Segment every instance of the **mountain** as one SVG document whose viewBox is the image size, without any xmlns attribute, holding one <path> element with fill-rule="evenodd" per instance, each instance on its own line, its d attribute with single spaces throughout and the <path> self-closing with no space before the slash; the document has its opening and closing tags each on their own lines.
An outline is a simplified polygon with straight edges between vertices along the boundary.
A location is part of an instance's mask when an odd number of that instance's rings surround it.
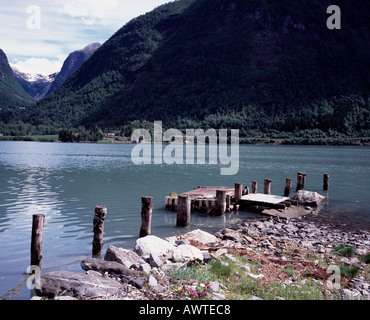
<svg viewBox="0 0 370 320">
<path fill-rule="evenodd" d="M 101 45 L 100 43 L 92 43 L 82 49 L 72 52 L 67 58 L 64 62 L 61 71 L 47 76 L 39 75 L 32 75 L 23 73 L 15 68 L 13 70 L 14 75 L 25 91 L 36 100 L 40 100 L 51 93 L 64 83 L 65 80 L 79 68 L 80 68 L 83 63 L 88 60 L 91 56 Z"/>
<path fill-rule="evenodd" d="M 87 46 L 81 50 L 75 51 L 70 54 L 65 61 L 60 72 L 59 72 L 46 94 L 47 95 L 51 94 L 54 91 L 65 82 L 66 79 L 78 69 L 79 69 L 84 62 L 86 62 L 101 45 L 100 43 L 92 43 Z"/>
<path fill-rule="evenodd" d="M 340 30 L 329 30 L 326 23 L 328 18 L 327 9 L 332 3 L 328 0 L 179 0 L 160 6 L 151 12 L 134 19 L 120 29 L 56 91 L 22 116 L 24 121 L 34 126 L 48 123 L 56 128 L 85 126 L 89 127 L 120 128 L 127 132 L 146 121 L 162 120 L 165 127 L 187 128 L 240 128 L 242 136 L 264 133 L 311 131 L 318 135 L 322 132 L 370 135 L 370 54 L 368 14 L 370 10 L 370 2 L 366 0 L 336 1 L 342 12 Z"/>
<path fill-rule="evenodd" d="M 14 76 L 28 94 L 36 100 L 42 99 L 48 92 L 52 84 L 55 80 L 58 74 L 58 72 L 47 76 L 39 75 L 34 76 L 30 74 L 23 73 L 14 67 L 12 68 Z"/>
<path fill-rule="evenodd" d="M 3 112 L 9 109 L 14 109 L 18 107 L 25 107 L 30 106 L 34 102 L 32 98 L 25 92 L 14 76 L 11 68 L 8 61 L 6 54 L 0 49 L 0 108 Z"/>
</svg>

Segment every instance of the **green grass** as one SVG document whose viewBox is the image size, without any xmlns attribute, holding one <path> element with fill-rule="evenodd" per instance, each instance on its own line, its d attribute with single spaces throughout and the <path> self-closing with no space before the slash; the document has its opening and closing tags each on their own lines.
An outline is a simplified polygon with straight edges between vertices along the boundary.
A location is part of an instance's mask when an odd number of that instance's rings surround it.
<svg viewBox="0 0 370 320">
<path fill-rule="evenodd" d="M 333 250 L 336 255 L 346 257 L 353 257 L 355 254 L 355 249 L 352 247 L 350 247 L 341 245 L 336 247 L 335 246 L 334 250 Z"/>
<path fill-rule="evenodd" d="M 370 263 L 370 253 L 364 255 L 361 255 L 359 258 L 360 260 L 365 263 L 368 264 Z"/>
<path fill-rule="evenodd" d="M 343 265 L 341 266 L 340 267 L 341 275 L 345 277 L 349 277 L 352 278 L 356 276 L 359 273 L 360 269 L 358 266 L 353 266 Z"/>
<path fill-rule="evenodd" d="M 233 300 L 242 299 L 248 299 L 252 296 L 256 296 L 266 300 L 272 300 L 279 297 L 289 300 L 321 300 L 326 299 L 325 293 L 325 284 L 321 284 L 311 279 L 307 279 L 303 284 L 299 277 L 296 282 L 291 284 L 285 284 L 277 281 L 265 283 L 254 279 L 248 276 L 245 271 L 239 269 L 243 265 L 247 263 L 251 266 L 252 273 L 258 274 L 259 265 L 251 263 L 243 257 L 236 257 L 238 261 L 234 262 L 226 258 L 221 259 L 223 262 L 227 262 L 228 266 L 217 260 L 211 260 L 208 265 L 195 264 L 175 270 L 171 270 L 168 275 L 179 281 L 174 288 L 175 291 L 180 283 L 187 283 L 190 281 L 201 283 L 217 280 L 227 288 L 223 293 L 227 299 Z M 289 275 L 294 273 L 292 265 L 283 270 Z M 207 298 L 211 298 L 210 294 Z"/>
</svg>

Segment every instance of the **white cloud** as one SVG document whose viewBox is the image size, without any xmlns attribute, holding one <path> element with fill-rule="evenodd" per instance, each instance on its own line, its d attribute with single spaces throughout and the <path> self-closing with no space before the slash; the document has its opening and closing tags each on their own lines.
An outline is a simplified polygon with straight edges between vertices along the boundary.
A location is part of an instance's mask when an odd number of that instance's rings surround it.
<svg viewBox="0 0 370 320">
<path fill-rule="evenodd" d="M 33 75 L 39 74 L 44 75 L 49 75 L 54 73 L 60 70 L 66 57 L 67 56 L 61 55 L 55 60 L 51 60 L 43 58 L 29 58 L 25 60 L 21 61 L 17 61 L 14 63 L 10 63 L 11 66 L 24 73 L 27 73 Z"/>
</svg>

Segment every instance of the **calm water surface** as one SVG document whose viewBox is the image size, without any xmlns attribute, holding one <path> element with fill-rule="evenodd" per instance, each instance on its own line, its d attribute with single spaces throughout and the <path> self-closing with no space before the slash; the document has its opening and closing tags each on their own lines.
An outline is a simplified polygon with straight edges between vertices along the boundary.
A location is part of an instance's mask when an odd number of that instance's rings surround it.
<svg viewBox="0 0 370 320">
<path fill-rule="evenodd" d="M 43 273 L 56 270 L 82 272 L 79 261 L 91 255 L 92 223 L 95 205 L 105 205 L 108 209 L 104 232 L 104 253 L 109 244 L 132 249 L 138 236 L 141 220 L 141 195 L 154 196 L 152 234 L 163 237 L 183 231 L 175 228 L 176 214 L 164 210 L 164 198 L 170 192 L 182 193 L 198 186 L 232 186 L 239 181 L 250 186 L 252 180 L 258 180 L 259 190 L 263 189 L 263 179 L 268 178 L 273 180 L 271 190 L 274 194 L 283 194 L 286 178 L 292 178 L 295 187 L 297 171 L 308 172 L 306 188 L 328 196 L 329 201 L 319 215 L 339 219 L 346 219 L 357 223 L 367 230 L 370 223 L 370 147 L 286 146 L 240 146 L 240 169 L 236 176 L 220 176 L 220 165 L 134 165 L 131 160 L 132 145 L 76 144 L 21 142 L 0 142 L 0 297 L 7 299 L 29 299 L 32 294 L 25 285 L 26 273 L 30 258 L 30 240 L 33 214 L 46 214 L 43 238 Z M 199 228 L 211 232 L 238 218 L 253 215 L 252 213 L 240 213 L 218 218 L 192 214 L 191 229 Z M 322 177 L 327 171 L 330 175 L 330 189 L 328 193 L 322 191 Z"/>
</svg>

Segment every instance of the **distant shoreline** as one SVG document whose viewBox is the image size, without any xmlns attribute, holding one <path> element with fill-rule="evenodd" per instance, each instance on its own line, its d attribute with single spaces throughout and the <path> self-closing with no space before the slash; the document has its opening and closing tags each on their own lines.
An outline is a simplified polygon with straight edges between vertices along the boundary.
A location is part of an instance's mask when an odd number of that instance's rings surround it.
<svg viewBox="0 0 370 320">
<path fill-rule="evenodd" d="M 242 137 L 239 144 L 243 145 L 300 145 L 345 146 L 370 146 L 370 138 L 353 138 L 349 137 L 344 140 L 341 138 L 337 139 L 333 138 L 321 139 L 308 139 L 304 140 L 300 139 L 282 139 L 263 137 Z M 56 143 L 60 142 L 57 135 L 37 135 L 35 136 L 1 136 L 0 141 L 12 141 L 35 142 L 52 142 Z M 71 143 L 87 143 L 110 144 L 135 144 L 126 137 L 120 137 L 120 139 L 109 138 L 97 141 L 80 141 L 68 142 Z"/>
</svg>

